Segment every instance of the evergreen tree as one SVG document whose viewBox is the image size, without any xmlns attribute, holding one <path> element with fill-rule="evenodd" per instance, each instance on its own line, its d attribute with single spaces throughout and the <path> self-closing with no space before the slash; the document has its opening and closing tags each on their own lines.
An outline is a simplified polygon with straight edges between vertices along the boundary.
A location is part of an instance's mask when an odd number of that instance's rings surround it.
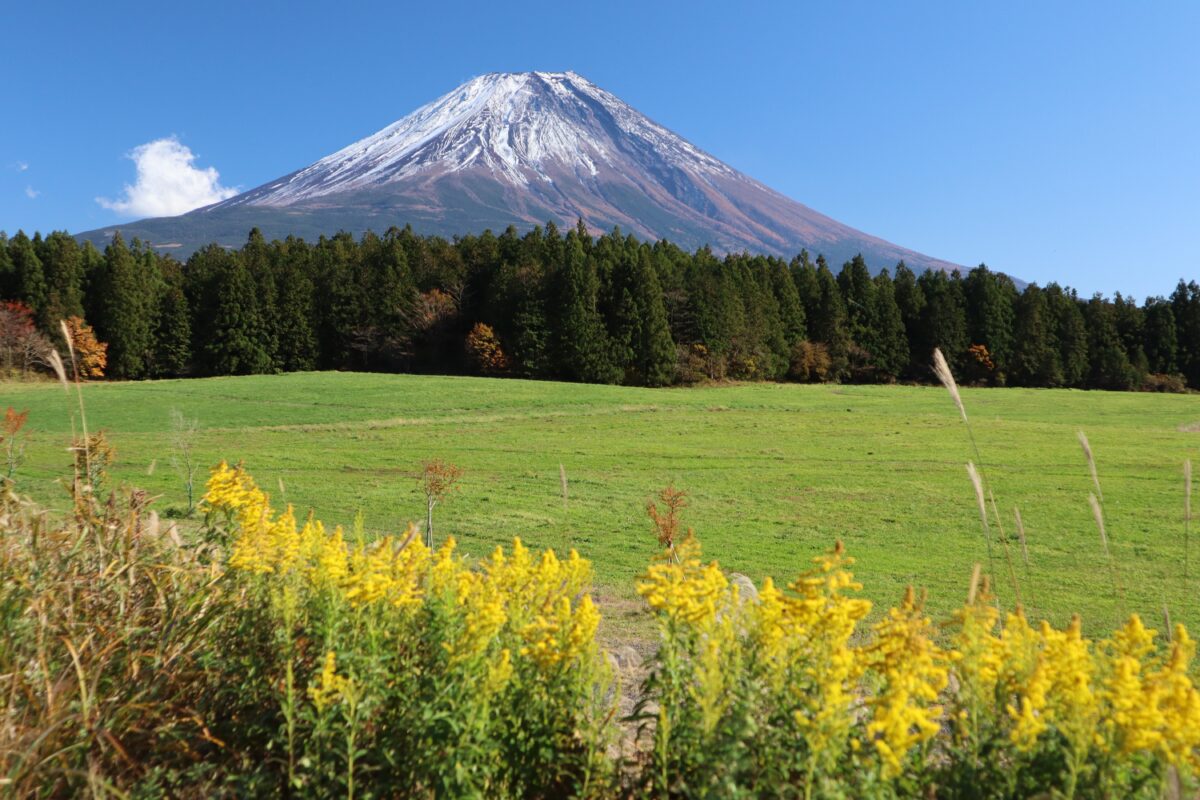
<svg viewBox="0 0 1200 800">
<path fill-rule="evenodd" d="M 845 302 L 847 325 L 847 330 L 853 342 L 874 356 L 879 345 L 877 339 L 877 323 L 873 315 L 875 307 L 875 287 L 866 263 L 861 254 L 857 254 L 851 261 L 844 264 L 838 276 L 838 284 Z"/>
<path fill-rule="evenodd" d="M 42 243 L 41 256 L 47 289 L 45 306 L 40 314 L 40 327 L 56 336 L 61 321 L 69 317 L 84 317 L 83 296 L 83 264 L 82 253 L 74 238 L 64 232 L 53 232 Z"/>
<path fill-rule="evenodd" d="M 567 237 L 565 245 L 565 262 L 558 275 L 557 307 L 558 316 L 554 348 L 557 372 L 565 378 L 582 382 L 613 383 L 620 379 L 620 368 L 612 361 L 612 351 L 602 319 L 597 308 L 598 282 L 594 264 L 590 262 L 585 252 L 583 239 L 573 230 Z"/>
<path fill-rule="evenodd" d="M 313 328 L 315 291 L 307 258 L 307 249 L 302 242 L 289 238 L 276 257 L 275 271 L 279 290 L 277 312 L 278 349 L 277 354 L 279 367 L 285 371 L 306 371 L 316 368 L 317 344 Z"/>
<path fill-rule="evenodd" d="M 179 377 L 187 374 L 191 359 L 191 315 L 184 289 L 183 273 L 179 264 L 172 259 L 166 258 L 159 266 L 164 283 L 159 294 L 156 326 L 154 332 L 154 345 L 151 373 L 157 377 Z"/>
<path fill-rule="evenodd" d="M 42 317 L 47 305 L 47 289 L 43 265 L 37 254 L 34 244 L 23 231 L 19 231 L 8 243 L 8 256 L 12 264 L 13 276 L 13 297 L 33 310 L 35 317 L 44 332 L 49 332 L 51 328 Z"/>
<path fill-rule="evenodd" d="M 1162 297 L 1155 297 L 1147 300 L 1144 309 L 1143 346 L 1147 359 L 1148 369 L 1152 372 L 1162 374 L 1175 374 L 1178 370 L 1177 358 L 1178 342 L 1174 314 L 1170 303 Z"/>
<path fill-rule="evenodd" d="M 966 326 L 965 300 L 960 279 L 957 272 L 951 277 L 941 270 L 929 270 L 921 274 L 917 281 L 925 301 L 918 330 L 916 352 L 913 357 L 924 369 L 921 375 L 928 376 L 933 350 L 939 347 L 950 363 L 961 370 L 969 343 Z"/>
<path fill-rule="evenodd" d="M 1090 367 L 1088 379 L 1089 385 L 1095 388 L 1115 390 L 1128 390 L 1135 385 L 1136 373 L 1127 356 L 1118 331 L 1116 316 L 1113 306 L 1097 294 L 1083 308 L 1088 340 L 1088 358 Z"/>
<path fill-rule="evenodd" d="M 901 260 L 896 266 L 893 284 L 896 302 L 899 309 L 905 330 L 909 354 L 909 361 L 904 372 L 908 377 L 915 377 L 927 374 L 928 363 L 920 360 L 920 335 L 922 315 L 924 311 L 925 303 L 924 294 L 913 271 Z"/>
<path fill-rule="evenodd" d="M 660 285 L 648 249 L 643 247 L 637 257 L 629 293 L 634 300 L 636 323 L 631 341 L 633 357 L 631 368 L 630 382 L 651 386 L 660 386 L 671 382 L 675 368 L 675 346 L 670 333 Z"/>
<path fill-rule="evenodd" d="M 1191 388 L 1200 388 L 1200 288 L 1194 280 L 1186 283 L 1181 279 L 1170 298 L 1175 324 L 1178 343 L 1177 352 L 1177 360 L 1179 368 Z"/>
<path fill-rule="evenodd" d="M 769 275 L 771 286 L 778 308 L 786 345 L 788 350 L 798 342 L 807 339 L 805 308 L 792 273 L 782 260 L 771 259 Z"/>
<path fill-rule="evenodd" d="M 219 375 L 239 375 L 272 372 L 273 362 L 264 345 L 267 338 L 257 298 L 255 281 L 240 258 L 232 258 L 228 263 L 228 271 L 222 276 L 217 293 L 216 311 L 211 323 L 209 338 L 205 348 L 205 360 L 211 373 Z"/>
<path fill-rule="evenodd" d="M 848 330 L 846 313 L 842 296 L 836 280 L 822 258 L 818 256 L 818 266 L 816 272 L 818 292 L 813 315 L 810 319 L 811 338 L 826 345 L 831 362 L 829 375 L 832 380 L 839 380 L 845 376 L 849 367 L 849 351 L 851 342 Z"/>
<path fill-rule="evenodd" d="M 1135 385 L 1141 384 L 1149 370 L 1149 363 L 1143 345 L 1145 318 L 1144 312 L 1133 298 L 1125 298 L 1118 291 L 1111 304 L 1117 331 L 1123 349 L 1136 375 Z"/>
<path fill-rule="evenodd" d="M 108 343 L 108 375 L 115 378 L 136 379 L 147 376 L 153 352 L 157 304 L 157 277 L 152 271 L 152 263 L 136 241 L 134 249 L 127 248 L 120 234 L 116 233 L 104 252 L 104 264 L 97 278 L 99 293 L 98 316 L 92 323 L 100 340 Z"/>
<path fill-rule="evenodd" d="M 879 378 L 886 381 L 893 381 L 898 379 L 909 363 L 909 347 L 901 312 L 896 299 L 893 282 L 887 271 L 883 270 L 875 277 L 874 306 L 872 316 L 875 326 L 875 341 L 874 362 Z"/>
<path fill-rule="evenodd" d="M 966 302 L 967 334 L 970 344 L 981 344 L 985 346 L 995 367 L 995 379 L 1002 383 L 1008 370 L 1013 344 L 1014 306 L 1017 296 L 1015 285 L 1007 276 L 992 272 L 983 264 L 969 272 L 963 283 Z"/>
<path fill-rule="evenodd" d="M 1055 283 L 1049 283 L 1045 290 L 1047 305 L 1054 322 L 1055 337 L 1059 346 L 1059 360 L 1063 385 L 1073 387 L 1085 386 L 1090 371 L 1088 333 L 1084 318 L 1074 292 L 1064 290 Z"/>
<path fill-rule="evenodd" d="M 1051 387 L 1060 386 L 1063 381 L 1059 350 L 1054 331 L 1055 326 L 1047 302 L 1045 293 L 1035 284 L 1030 284 L 1018 298 L 1015 308 L 1014 346 L 1009 373 L 1010 382 L 1015 385 Z"/>
<path fill-rule="evenodd" d="M 806 339 L 815 340 L 814 326 L 814 320 L 820 300 L 820 288 L 815 265 L 811 262 L 807 250 L 802 250 L 800 254 L 790 263 L 790 269 L 805 316 L 806 332 Z"/>
</svg>

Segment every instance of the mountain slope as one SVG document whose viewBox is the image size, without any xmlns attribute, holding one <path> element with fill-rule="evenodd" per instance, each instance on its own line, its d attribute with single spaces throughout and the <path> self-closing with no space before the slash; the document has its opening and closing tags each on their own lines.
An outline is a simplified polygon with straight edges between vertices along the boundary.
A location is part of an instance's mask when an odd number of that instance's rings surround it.
<svg viewBox="0 0 1200 800">
<path fill-rule="evenodd" d="M 410 223 L 418 232 L 451 235 L 555 222 L 567 227 L 580 218 L 597 234 L 617 226 L 642 238 L 666 238 L 688 249 L 708 244 L 721 251 L 746 250 L 792 256 L 802 248 L 825 254 L 835 265 L 861 251 L 875 269 L 905 260 L 916 269 L 955 267 L 850 228 L 772 190 L 709 155 L 575 73 L 493 73 L 474 79 L 382 130 L 300 170 L 222 202 L 178 217 L 147 220 L 90 232 L 81 236 L 102 244 L 118 227 L 128 239 L 134 235 L 185 254 L 210 240 L 233 246 L 243 242 L 250 227 L 259 226 L 270 239 L 293 234 L 309 238 L 343 229 L 356 233 Z"/>
</svg>

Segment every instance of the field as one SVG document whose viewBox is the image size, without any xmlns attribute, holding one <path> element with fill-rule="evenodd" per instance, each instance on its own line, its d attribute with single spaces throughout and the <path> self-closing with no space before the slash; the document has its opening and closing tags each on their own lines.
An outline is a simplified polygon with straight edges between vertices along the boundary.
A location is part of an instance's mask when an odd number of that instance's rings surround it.
<svg viewBox="0 0 1200 800">
<path fill-rule="evenodd" d="M 609 637 L 643 628 L 632 584 L 657 549 L 644 510 L 646 501 L 671 482 L 689 493 L 686 521 L 695 528 L 708 556 L 752 578 L 789 578 L 840 537 L 857 561 L 855 571 L 871 600 L 892 605 L 910 583 L 927 588 L 934 617 L 964 601 L 973 563 L 987 564 L 987 552 L 965 463 L 974 457 L 966 431 L 946 391 L 932 387 L 755 385 L 661 390 L 465 378 L 324 373 L 201 380 L 94 384 L 84 387 L 89 426 L 106 429 L 118 452 L 112 478 L 160 494 L 159 513 L 183 508 L 183 486 L 171 462 L 171 410 L 200 421 L 196 447 L 203 469 L 221 459 L 242 460 L 273 497 L 347 526 L 361 510 L 368 532 L 396 531 L 425 512 L 417 481 L 422 459 L 441 458 L 464 467 L 461 491 L 434 515 L 438 537 L 453 533 L 469 554 L 481 556 L 518 534 L 531 547 L 575 548 L 594 561 Z M 1029 614 L 1063 624 L 1077 610 L 1089 631 L 1110 630 L 1122 615 L 1087 498 L 1092 483 L 1075 431 L 1085 430 L 1096 454 L 1109 536 L 1130 611 L 1140 611 L 1159 626 L 1164 602 L 1175 620 L 1200 629 L 1200 607 L 1184 580 L 1183 459 L 1194 456 L 1200 405 L 1192 396 L 1011 389 L 963 391 L 989 481 L 1011 538 L 1013 507 L 1020 507 L 1028 538 L 1028 568 L 1015 545 L 1012 554 Z M 53 482 L 68 472 L 73 396 L 50 384 L 0 385 L 0 405 L 29 410 L 28 447 L 17 477 L 18 490 L 54 507 L 66 507 L 67 493 Z M 568 477 L 569 499 L 561 497 L 559 464 Z M 999 588 L 1002 603 L 1012 604 L 1007 580 Z M 1192 587 L 1200 564 L 1192 557 Z"/>
</svg>

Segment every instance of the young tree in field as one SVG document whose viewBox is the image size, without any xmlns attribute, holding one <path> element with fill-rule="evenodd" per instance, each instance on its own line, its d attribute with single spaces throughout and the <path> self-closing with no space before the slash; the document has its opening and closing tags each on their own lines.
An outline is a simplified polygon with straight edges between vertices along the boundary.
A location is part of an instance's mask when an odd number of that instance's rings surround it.
<svg viewBox="0 0 1200 800">
<path fill-rule="evenodd" d="M 11 482 L 15 473 L 23 459 L 25 448 L 25 436 L 23 430 L 29 414 L 28 410 L 17 412 L 11 405 L 6 410 L 0 430 L 5 454 L 5 479 Z"/>
<path fill-rule="evenodd" d="M 171 420 L 172 463 L 184 487 L 187 500 L 186 516 L 190 516 L 195 508 L 194 498 L 195 476 L 197 466 L 194 449 L 198 431 L 198 419 L 187 419 L 179 409 L 171 409 Z"/>
<path fill-rule="evenodd" d="M 425 533 L 425 544 L 432 549 L 434 545 L 433 513 L 435 506 L 446 501 L 458 488 L 458 482 L 464 472 L 461 468 L 451 463 L 437 459 L 422 462 L 422 473 L 420 485 L 426 500 L 427 521 Z"/>
</svg>

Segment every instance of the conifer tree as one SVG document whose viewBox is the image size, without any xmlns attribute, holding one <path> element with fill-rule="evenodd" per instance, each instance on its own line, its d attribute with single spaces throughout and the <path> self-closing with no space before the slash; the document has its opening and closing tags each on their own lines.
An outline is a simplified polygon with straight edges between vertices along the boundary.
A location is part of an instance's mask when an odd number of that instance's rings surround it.
<svg viewBox="0 0 1200 800">
<path fill-rule="evenodd" d="M 240 258 L 234 258 L 229 260 L 227 273 L 223 275 L 217 293 L 217 304 L 205 350 L 206 362 L 210 371 L 218 375 L 244 375 L 270 372 L 273 367 L 272 360 L 263 343 L 266 339 L 264 327 L 258 304 L 255 281 Z"/>
<path fill-rule="evenodd" d="M 967 335 L 970 344 L 981 344 L 985 346 L 994 365 L 997 379 L 1002 380 L 1009 367 L 1013 343 L 1014 305 L 1017 295 L 1016 288 L 1008 277 L 991 271 L 982 264 L 970 271 L 962 283 L 966 301 Z"/>
<path fill-rule="evenodd" d="M 43 241 L 41 260 L 43 265 L 47 289 L 45 305 L 40 315 L 40 326 L 55 335 L 61 321 L 73 317 L 83 317 L 83 266 L 82 253 L 74 238 L 62 231 L 52 233 Z"/>
<path fill-rule="evenodd" d="M 1090 371 L 1087 327 L 1074 292 L 1065 291 L 1055 283 L 1049 283 L 1045 290 L 1045 294 L 1049 310 L 1054 319 L 1055 329 L 1055 337 L 1058 343 L 1063 385 L 1073 387 L 1084 387 Z"/>
<path fill-rule="evenodd" d="M 826 346 L 830 359 L 829 378 L 838 381 L 846 375 L 849 365 L 849 354 L 850 338 L 847 327 L 846 313 L 842 296 L 836 280 L 822 258 L 818 256 L 818 265 L 816 270 L 817 286 L 817 299 L 809 327 L 812 339 Z"/>
<path fill-rule="evenodd" d="M 290 238 L 276 257 L 277 262 L 275 269 L 279 291 L 277 313 L 279 345 L 277 355 L 280 369 L 287 371 L 306 371 L 316 367 L 317 345 L 313 328 L 315 287 L 310 276 L 307 255 L 307 247 Z"/>
<path fill-rule="evenodd" d="M 1114 307 L 1099 295 L 1095 295 L 1083 308 L 1085 323 L 1087 327 L 1089 371 L 1088 384 L 1094 388 L 1117 390 L 1127 390 L 1135 385 L 1136 373 L 1127 356 L 1119 335 Z"/>
<path fill-rule="evenodd" d="M 1178 342 L 1174 315 L 1170 303 L 1162 297 L 1155 297 L 1147 300 L 1144 308 L 1143 347 L 1147 358 L 1148 368 L 1152 372 L 1162 374 L 1173 374 L 1178 371 L 1177 356 Z"/>
<path fill-rule="evenodd" d="M 927 362 L 916 363 L 919 357 L 919 335 L 922 316 L 925 305 L 924 294 L 913 271 L 901 260 L 896 266 L 893 285 L 896 302 L 904 325 L 909 353 L 909 361 L 904 371 L 907 376 L 914 377 L 926 374 Z"/>
<path fill-rule="evenodd" d="M 855 344 L 866 350 L 873 358 L 879 344 L 877 340 L 877 325 L 873 315 L 876 306 L 875 297 L 875 287 L 866 263 L 860 253 L 844 264 L 837 280 L 845 302 L 848 334 Z"/>
<path fill-rule="evenodd" d="M 874 279 L 874 308 L 871 315 L 875 325 L 873 361 L 879 378 L 886 381 L 893 381 L 898 379 L 909 363 L 909 347 L 901 312 L 896 300 L 893 282 L 887 271 L 883 270 Z"/>
<path fill-rule="evenodd" d="M 157 321 L 154 332 L 154 345 L 152 365 L 152 374 L 157 377 L 180 377 L 187 373 L 191 359 L 191 315 L 184 290 L 182 268 L 172 259 L 164 259 L 160 266 L 163 282 L 158 301 Z"/>
<path fill-rule="evenodd" d="M 99 296 L 98 317 L 92 321 L 99 339 L 109 344 L 107 373 L 111 378 L 136 379 L 147 376 L 153 351 L 157 296 L 156 276 L 151 272 L 152 263 L 135 239 L 133 250 L 127 247 L 118 231 L 105 249 L 103 266 L 97 278 Z"/>
<path fill-rule="evenodd" d="M 1010 363 L 1009 378 L 1013 385 L 1053 387 L 1061 385 L 1063 381 L 1059 350 L 1054 332 L 1055 325 L 1050 313 L 1045 294 L 1036 284 L 1030 284 L 1018 298 L 1015 308 L 1014 337 L 1014 348 Z"/>
<path fill-rule="evenodd" d="M 1181 279 L 1170 299 L 1178 338 L 1177 359 L 1179 368 L 1191 388 L 1200 388 L 1200 288 L 1194 280 L 1186 283 Z"/>
<path fill-rule="evenodd" d="M 5 232 L 0 229 L 0 298 L 16 298 L 16 284 L 14 266 L 9 255 L 9 240 Z"/>
<path fill-rule="evenodd" d="M 572 231 L 565 240 L 565 261 L 557 277 L 557 298 L 558 322 L 555 337 L 556 368 L 559 374 L 570 380 L 599 383 L 611 383 L 620 380 L 620 368 L 612 361 L 612 351 L 603 322 L 597 308 L 598 281 L 594 265 L 586 256 L 583 241 L 576 231 Z"/>
<path fill-rule="evenodd" d="M 922 375 L 927 376 L 934 348 L 939 348 L 952 365 L 961 368 L 969 342 L 967 338 L 965 304 L 961 282 L 956 271 L 952 277 L 940 270 L 927 270 L 917 280 L 925 301 L 921 316 L 914 357 L 917 363 L 925 366 Z"/>
<path fill-rule="evenodd" d="M 8 254 L 13 268 L 13 297 L 32 309 L 39 326 L 45 325 L 45 321 L 42 316 L 47 304 L 47 289 L 43 265 L 37 254 L 34 244 L 23 231 L 19 231 L 8 243 Z M 51 329 L 48 325 L 42 328 L 43 332 L 47 332 Z"/>
<path fill-rule="evenodd" d="M 797 342 L 807 339 L 805 308 L 793 276 L 787 265 L 782 260 L 772 259 L 770 263 L 770 277 L 771 287 L 778 305 L 786 346 L 789 351 Z"/>
</svg>

